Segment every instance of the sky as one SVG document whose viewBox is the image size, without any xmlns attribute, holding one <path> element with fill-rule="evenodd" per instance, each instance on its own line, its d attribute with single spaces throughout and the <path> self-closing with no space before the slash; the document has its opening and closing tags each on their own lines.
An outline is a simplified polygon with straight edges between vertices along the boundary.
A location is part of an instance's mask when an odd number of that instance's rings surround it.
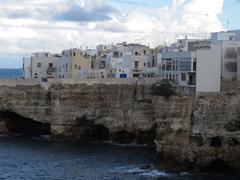
<svg viewBox="0 0 240 180">
<path fill-rule="evenodd" d="M 29 56 L 32 52 L 46 51 L 59 54 L 63 49 L 76 48 L 94 48 L 98 44 L 108 44 L 126 41 L 126 42 L 141 43 L 153 47 L 162 44 L 169 44 L 180 38 L 187 36 L 197 38 L 208 38 L 211 32 L 234 29 L 240 29 L 240 22 L 238 18 L 240 15 L 240 0 L 0 0 L 0 68 L 18 68 L 22 66 L 22 56 Z"/>
</svg>

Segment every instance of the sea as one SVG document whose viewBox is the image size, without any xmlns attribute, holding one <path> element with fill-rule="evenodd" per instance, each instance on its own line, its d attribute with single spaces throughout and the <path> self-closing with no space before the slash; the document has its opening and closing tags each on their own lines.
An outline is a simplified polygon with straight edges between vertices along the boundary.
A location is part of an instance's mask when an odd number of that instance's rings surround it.
<svg viewBox="0 0 240 180">
<path fill-rule="evenodd" d="M 22 69 L 0 69 L 0 79 L 21 79 L 22 75 Z"/>
<path fill-rule="evenodd" d="M 145 146 L 111 144 L 107 142 L 95 142 L 89 143 L 71 142 L 56 142 L 50 141 L 45 138 L 41 139 L 32 137 L 8 137 L 4 136 L 0 138 L 0 179 L 3 180 L 81 180 L 161 180 L 223 180 L 227 179 L 230 180 L 240 179 L 237 177 L 227 175 L 191 174 L 184 172 L 180 174 L 175 174 L 167 173 L 163 170 L 157 170 L 154 166 L 156 156 L 154 148 Z"/>
</svg>

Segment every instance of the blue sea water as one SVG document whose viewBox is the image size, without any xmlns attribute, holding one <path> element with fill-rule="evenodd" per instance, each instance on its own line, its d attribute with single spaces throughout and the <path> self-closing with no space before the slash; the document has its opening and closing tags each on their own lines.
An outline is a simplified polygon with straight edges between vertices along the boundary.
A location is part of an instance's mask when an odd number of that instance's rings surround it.
<svg viewBox="0 0 240 180">
<path fill-rule="evenodd" d="M 219 175 L 191 175 L 187 173 L 179 174 L 169 174 L 154 168 L 155 156 L 155 149 L 142 146 L 122 146 L 103 143 L 60 143 L 45 141 L 22 137 L 0 137 L 0 179 L 7 180 L 26 180 L 30 179 L 35 180 L 139 180 L 210 180 L 236 180 L 240 177 L 223 176 Z M 141 168 L 147 165 L 151 165 L 152 168 L 148 169 Z"/>
<path fill-rule="evenodd" d="M 0 79 L 20 79 L 22 76 L 22 70 L 20 69 L 0 69 Z"/>
</svg>

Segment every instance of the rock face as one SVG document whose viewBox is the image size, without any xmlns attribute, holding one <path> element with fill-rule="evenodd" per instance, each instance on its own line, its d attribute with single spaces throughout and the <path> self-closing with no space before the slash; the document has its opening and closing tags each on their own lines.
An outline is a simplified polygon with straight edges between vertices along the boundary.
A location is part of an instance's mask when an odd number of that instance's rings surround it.
<svg viewBox="0 0 240 180">
<path fill-rule="evenodd" d="M 158 167 L 162 169 L 178 171 L 195 170 L 236 170 L 240 171 L 240 94 L 236 91 L 229 93 L 228 91 L 222 94 L 218 97 L 205 95 L 196 98 L 191 96 L 182 96 L 174 93 L 165 97 L 149 84 L 53 84 L 49 85 L 43 85 L 39 84 L 31 85 L 13 85 L 9 86 L 3 85 L 0 86 L 0 132 L 21 133 L 39 135 L 46 133 L 53 137 L 61 139 L 96 140 L 110 140 L 120 143 L 135 143 L 155 145 L 158 156 L 157 163 Z"/>
<path fill-rule="evenodd" d="M 195 163 L 202 166 L 206 165 L 211 159 L 211 164 L 209 165 L 216 163 L 220 170 L 231 170 L 231 167 L 240 170 L 240 94 L 236 94 L 228 95 L 223 92 L 222 95 L 217 97 L 207 96 L 200 97 L 196 99 L 192 115 L 191 126 L 191 133 L 190 140 L 191 152 L 195 157 Z"/>
<path fill-rule="evenodd" d="M 10 123 L 9 117 L 6 117 L 6 111 L 10 117 L 10 112 L 17 114 L 22 117 L 29 118 L 35 121 L 51 125 L 51 136 L 79 139 L 94 139 L 97 137 L 105 140 L 109 139 L 122 143 L 131 143 L 133 142 L 153 145 L 156 134 L 157 119 L 165 115 L 165 110 L 177 111 L 174 116 L 179 113 L 178 106 L 182 98 L 178 97 L 170 103 L 163 97 L 153 97 L 152 92 L 151 85 L 130 85 L 126 84 L 118 85 L 111 84 L 107 85 L 101 84 L 95 84 L 91 85 L 83 84 L 52 84 L 47 91 L 41 85 L 23 86 L 1 86 L 0 95 L 0 114 L 5 114 L 4 120 L 8 119 Z"/>
</svg>

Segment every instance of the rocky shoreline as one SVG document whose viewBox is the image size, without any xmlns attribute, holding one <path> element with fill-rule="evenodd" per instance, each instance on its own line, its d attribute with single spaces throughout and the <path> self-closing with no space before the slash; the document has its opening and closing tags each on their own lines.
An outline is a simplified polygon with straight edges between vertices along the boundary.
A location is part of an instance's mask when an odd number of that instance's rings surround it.
<svg viewBox="0 0 240 180">
<path fill-rule="evenodd" d="M 210 170 L 217 172 L 227 171 L 236 172 L 240 172 L 240 143 L 239 113 L 240 99 L 239 92 L 223 93 L 217 97 L 207 95 L 198 97 L 181 95 L 177 91 L 166 96 L 162 93 L 156 93 L 156 88 L 149 84 L 53 84 L 47 89 L 40 85 L 35 85 L 1 86 L 0 91 L 0 129 L 4 134 L 8 131 L 12 133 L 18 133 L 34 135 L 40 135 L 47 134 L 56 139 L 77 140 L 85 141 L 98 140 L 103 140 L 110 141 L 122 144 L 144 144 L 155 146 L 158 156 L 156 162 L 158 168 L 175 172 L 194 172 Z"/>
</svg>

